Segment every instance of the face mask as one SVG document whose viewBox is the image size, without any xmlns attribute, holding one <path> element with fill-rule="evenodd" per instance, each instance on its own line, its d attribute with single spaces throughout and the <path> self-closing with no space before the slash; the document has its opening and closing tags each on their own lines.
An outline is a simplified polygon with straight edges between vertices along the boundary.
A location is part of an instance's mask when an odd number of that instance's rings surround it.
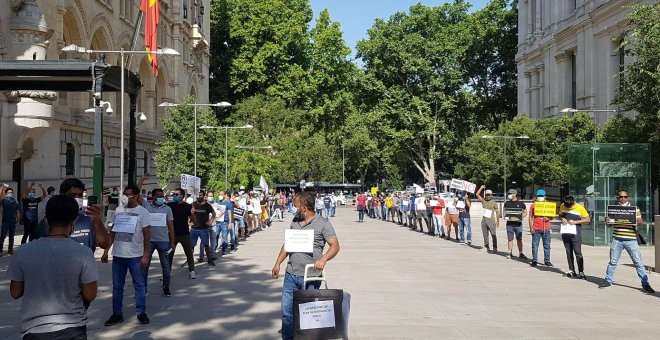
<svg viewBox="0 0 660 340">
<path fill-rule="evenodd" d="M 214 198 L 212 197 L 208 197 L 207 200 L 209 203 L 213 203 L 214 202 Z"/>
<path fill-rule="evenodd" d="M 224 196 L 220 196 L 218 200 L 219 201 L 221 202 L 224 201 Z"/>
<path fill-rule="evenodd" d="M 155 201 L 156 205 L 160 206 L 164 204 L 164 199 L 163 197 L 159 197 L 155 199 Z"/>
<path fill-rule="evenodd" d="M 492 200 L 492 197 L 491 196 L 487 196 L 486 195 L 485 200 L 488 201 Z"/>
<path fill-rule="evenodd" d="M 14 195 L 13 197 L 13 194 L 8 194 L 7 193 L 6 198 L 11 199 L 13 199 Z"/>
<path fill-rule="evenodd" d="M 197 202 L 202 203 L 204 201 L 204 197 L 198 197 L 197 200 Z"/>
<path fill-rule="evenodd" d="M 122 195 L 120 201 L 122 206 L 127 206 L 129 202 L 129 197 L 125 195 Z"/>
<path fill-rule="evenodd" d="M 542 202 L 546 201 L 545 200 L 545 197 L 541 196 L 542 197 L 537 197 L 537 201 Z"/>
<path fill-rule="evenodd" d="M 114 190 L 113 193 L 113 195 L 118 195 L 118 191 L 116 190 Z"/>
<path fill-rule="evenodd" d="M 180 195 L 176 195 L 173 197 L 174 201 L 174 202 L 178 203 L 182 201 L 182 197 Z"/>
<path fill-rule="evenodd" d="M 300 211 L 300 209 L 297 209 L 295 214 L 294 219 L 298 220 L 302 220 L 303 218 L 303 212 Z"/>
<path fill-rule="evenodd" d="M 31 192 L 29 193 L 28 194 L 28 198 L 30 199 L 34 199 L 35 197 L 35 193 Z"/>
<path fill-rule="evenodd" d="M 82 208 L 83 206 L 83 198 L 76 197 L 75 199 L 78 204 L 79 208 Z"/>
<path fill-rule="evenodd" d="M 508 196 L 507 194 L 507 199 L 510 200 L 512 200 L 513 196 L 514 195 L 509 194 Z"/>
</svg>

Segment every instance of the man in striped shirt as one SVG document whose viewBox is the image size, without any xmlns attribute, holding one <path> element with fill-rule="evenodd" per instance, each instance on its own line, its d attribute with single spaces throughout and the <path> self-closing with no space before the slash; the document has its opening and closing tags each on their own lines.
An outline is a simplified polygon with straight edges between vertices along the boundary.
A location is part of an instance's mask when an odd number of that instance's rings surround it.
<svg viewBox="0 0 660 340">
<path fill-rule="evenodd" d="M 641 281 L 643 290 L 648 293 L 655 293 L 648 281 L 648 276 L 642 260 L 640 249 L 637 240 L 637 232 L 635 226 L 627 225 L 613 225 L 613 229 L 612 240 L 610 248 L 610 260 L 606 272 L 605 281 L 598 288 L 606 288 L 611 286 L 614 279 L 614 275 L 622 252 L 625 248 L 631 258 L 636 268 L 637 273 Z M 617 193 L 617 204 L 621 206 L 630 206 L 628 199 L 628 192 L 625 190 L 619 190 Z M 636 219 L 637 225 L 644 223 L 639 208 L 636 211 Z"/>
</svg>

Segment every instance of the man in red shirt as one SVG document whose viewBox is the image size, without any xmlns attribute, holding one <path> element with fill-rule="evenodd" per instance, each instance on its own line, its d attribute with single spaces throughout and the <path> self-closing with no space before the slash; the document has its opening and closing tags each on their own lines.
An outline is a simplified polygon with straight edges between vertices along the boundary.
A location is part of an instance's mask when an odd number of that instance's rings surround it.
<svg viewBox="0 0 660 340">
<path fill-rule="evenodd" d="M 364 222 L 364 217 L 365 211 L 367 207 L 367 198 L 366 194 L 359 194 L 356 198 L 357 204 L 357 208 L 359 220 L 357 221 L 361 223 Z"/>
<path fill-rule="evenodd" d="M 432 216 L 433 224 L 435 231 L 435 235 L 437 235 L 441 238 L 445 238 L 444 224 L 443 217 L 442 213 L 445 207 L 445 203 L 443 199 L 435 195 L 433 199 L 429 201 L 432 209 Z"/>
<path fill-rule="evenodd" d="M 532 233 L 532 261 L 530 265 L 533 267 L 537 267 L 537 259 L 539 243 L 540 239 L 543 239 L 544 257 L 544 264 L 547 266 L 552 266 L 550 259 L 551 229 L 550 221 L 552 217 L 542 216 L 535 216 L 535 208 L 534 203 L 531 204 L 529 217 L 530 233 Z M 546 194 L 544 189 L 538 189 L 535 202 L 544 202 Z"/>
</svg>

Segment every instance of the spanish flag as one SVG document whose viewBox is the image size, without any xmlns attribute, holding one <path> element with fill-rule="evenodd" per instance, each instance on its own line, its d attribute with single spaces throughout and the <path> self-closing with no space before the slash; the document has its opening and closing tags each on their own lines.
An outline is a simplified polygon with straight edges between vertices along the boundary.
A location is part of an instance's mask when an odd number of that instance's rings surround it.
<svg viewBox="0 0 660 340">
<path fill-rule="evenodd" d="M 159 0 L 141 0 L 141 11 L 144 12 L 145 18 L 145 29 L 144 33 L 145 39 L 145 45 L 146 51 L 155 51 L 158 49 L 157 42 L 157 29 L 159 22 Z M 153 68 L 154 76 L 158 76 L 158 62 L 156 54 L 148 54 L 148 58 L 151 63 Z"/>
</svg>

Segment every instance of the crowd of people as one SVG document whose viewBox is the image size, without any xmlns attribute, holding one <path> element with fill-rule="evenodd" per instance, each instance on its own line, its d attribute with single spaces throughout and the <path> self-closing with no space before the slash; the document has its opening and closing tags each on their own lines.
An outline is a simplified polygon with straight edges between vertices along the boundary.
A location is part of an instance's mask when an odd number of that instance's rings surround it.
<svg viewBox="0 0 660 340">
<path fill-rule="evenodd" d="M 106 210 L 101 209 L 95 196 L 88 196 L 84 183 L 75 177 L 62 181 L 57 195 L 54 187 L 45 188 L 38 184 L 41 192 L 38 197 L 33 183 L 28 187 L 20 204 L 15 197 L 13 188 L 3 184 L 0 200 L 2 208 L 2 234 L 0 240 L 0 257 L 4 248 L 4 239 L 9 238 L 7 254 L 11 256 L 8 272 L 11 282 L 10 289 L 13 299 L 23 298 L 21 310 L 21 330 L 25 338 L 60 338 L 73 339 L 84 338 L 87 320 L 86 311 L 96 296 L 98 274 L 94 256 L 97 247 L 102 249 L 101 263 L 112 262 L 112 314 L 105 322 L 105 326 L 112 326 L 124 321 L 123 300 L 126 275 L 130 273 L 134 288 L 137 320 L 143 325 L 150 322 L 146 312 L 149 270 L 154 252 L 158 254 L 162 271 L 162 296 L 171 297 L 171 275 L 175 252 L 179 244 L 185 253 L 189 279 L 197 279 L 195 268 L 196 262 L 215 266 L 219 257 L 238 249 L 239 241 L 245 241 L 254 233 L 268 228 L 273 221 L 283 221 L 285 210 L 293 211 L 293 193 L 280 192 L 274 195 L 268 195 L 255 191 L 246 191 L 244 187 L 235 192 L 202 191 L 193 196 L 180 187 L 167 192 L 159 188 L 148 192 L 141 187 L 149 175 L 144 175 L 135 186 L 126 186 L 120 194 L 116 187 L 104 199 Z M 16 229 L 21 223 L 24 229 L 21 245 L 14 254 L 14 240 Z M 199 241 L 199 254 L 195 262 L 194 251 Z M 45 303 L 53 307 L 47 310 L 41 308 Z M 37 284 L 48 280 L 49 285 Z"/>
<path fill-rule="evenodd" d="M 551 220 L 558 219 L 561 223 L 560 234 L 565 250 L 569 271 L 565 273 L 565 277 L 584 279 L 588 278 L 584 272 L 584 259 L 581 249 L 583 225 L 591 222 L 591 217 L 588 211 L 570 195 L 563 197 L 559 207 L 552 216 L 535 214 L 535 202 L 546 202 L 546 191 L 539 188 L 529 208 L 520 198 L 516 189 L 510 189 L 501 210 L 494 198 L 492 190 L 484 190 L 486 186 L 481 186 L 476 192 L 475 198 L 482 204 L 481 228 L 483 236 L 483 249 L 489 253 L 498 254 L 497 230 L 500 226 L 500 221 L 504 221 L 507 237 L 507 259 L 514 259 L 514 240 L 518 251 L 517 259 L 526 261 L 530 260 L 523 252 L 523 226 L 526 217 L 532 239 L 531 246 L 532 256 L 529 266 L 536 267 L 540 262 L 538 258 L 539 246 L 542 245 L 544 252 L 543 265 L 553 267 L 550 256 L 552 231 Z M 459 191 L 448 193 L 444 200 L 439 193 L 407 192 L 382 193 L 373 195 L 367 192 L 356 195 L 356 209 L 358 213 L 358 222 L 364 222 L 365 215 L 371 218 L 395 223 L 422 232 L 448 240 L 452 240 L 451 233 L 453 228 L 456 241 L 463 245 L 472 245 L 472 231 L 470 210 L 473 204 L 468 193 Z M 607 266 L 605 277 L 598 288 L 606 288 L 612 285 L 621 254 L 625 249 L 631 258 L 635 267 L 643 289 L 647 293 L 655 293 L 649 282 L 647 273 L 643 263 L 637 237 L 638 233 L 634 225 L 622 225 L 612 224 L 612 239 L 610 247 L 610 260 Z M 618 190 L 615 205 L 630 206 L 627 190 Z M 644 223 L 639 208 L 636 212 L 637 226 Z"/>
</svg>

